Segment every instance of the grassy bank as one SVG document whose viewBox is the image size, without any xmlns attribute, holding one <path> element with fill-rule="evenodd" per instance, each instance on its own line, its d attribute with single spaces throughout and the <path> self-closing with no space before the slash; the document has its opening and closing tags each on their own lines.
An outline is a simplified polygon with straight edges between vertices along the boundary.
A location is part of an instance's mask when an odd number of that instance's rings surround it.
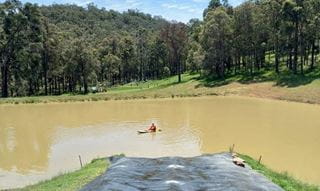
<svg viewBox="0 0 320 191">
<path fill-rule="evenodd" d="M 26 187 L 21 189 L 17 189 L 17 191 L 74 191 L 79 189 L 103 173 L 104 173 L 108 166 L 108 162 L 104 159 L 98 159 L 93 161 L 80 170 L 66 174 L 58 176 L 50 180 L 42 182 L 38 184 Z M 320 191 L 319 187 L 307 184 L 300 181 L 292 177 L 285 173 L 279 173 L 272 170 L 250 157 L 246 155 L 240 155 L 240 157 L 246 160 L 247 164 L 249 164 L 252 168 L 265 176 L 273 182 L 281 187 L 287 191 Z"/>
<path fill-rule="evenodd" d="M 227 95 L 235 95 L 274 99 L 291 101 L 307 103 L 320 104 L 320 68 L 304 75 L 294 75 L 285 71 L 278 75 L 270 71 L 263 71 L 257 72 L 252 76 L 245 74 L 234 75 L 230 74 L 224 79 L 207 78 L 203 78 L 198 74 L 183 74 L 181 83 L 177 83 L 177 78 L 176 76 L 160 80 L 152 80 L 145 82 L 135 82 L 111 88 L 107 92 L 84 95 L 71 95 L 49 96 L 14 98 L 0 99 L 0 104 L 18 104 L 41 103 L 64 102 L 106 101 L 111 100 L 143 99 L 150 98 L 164 98 L 187 97 L 192 97 L 218 95 L 224 96 Z"/>
<path fill-rule="evenodd" d="M 88 183 L 95 179 L 98 176 L 104 173 L 108 167 L 108 163 L 106 159 L 97 159 L 92 161 L 92 162 L 81 169 L 74 172 L 69 173 L 58 176 L 50 180 L 38 183 L 38 184 L 26 187 L 21 189 L 17 189 L 16 191 L 73 191 L 78 190 Z"/>
<path fill-rule="evenodd" d="M 282 173 L 276 172 L 270 169 L 264 165 L 263 164 L 259 164 L 258 161 L 246 155 L 240 155 L 240 157 L 244 159 L 252 168 L 265 176 L 270 180 L 284 189 L 284 190 L 289 191 L 320 191 L 320 188 L 316 186 L 305 183 L 302 182 L 290 176 L 286 173 Z"/>
</svg>

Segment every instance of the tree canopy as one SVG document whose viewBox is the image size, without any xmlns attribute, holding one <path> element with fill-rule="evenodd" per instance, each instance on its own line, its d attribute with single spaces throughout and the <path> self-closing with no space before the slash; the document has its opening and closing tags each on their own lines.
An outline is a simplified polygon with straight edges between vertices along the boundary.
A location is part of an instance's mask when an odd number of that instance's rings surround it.
<svg viewBox="0 0 320 191">
<path fill-rule="evenodd" d="M 29 3 L 23 4 L 17 0 L 8 0 L 0 4 L 0 84 L 1 97 L 18 96 L 45 95 L 57 95 L 65 93 L 88 93 L 91 87 L 104 88 L 135 81 L 158 79 L 178 74 L 178 81 L 181 82 L 181 74 L 186 71 L 199 72 L 207 76 L 214 76 L 218 78 L 224 78 L 229 74 L 241 73 L 252 77 L 261 70 L 272 70 L 279 74 L 284 70 L 301 75 L 318 67 L 319 63 L 320 27 L 320 0 L 265 0 L 247 1 L 236 7 L 230 6 L 227 1 L 211 0 L 204 12 L 203 21 L 194 18 L 187 24 L 166 20 L 158 16 L 152 16 L 132 9 L 122 13 L 113 10 L 99 9 L 93 3 L 83 7 L 68 4 L 64 5 L 56 4 L 48 6 L 40 6 Z"/>
</svg>

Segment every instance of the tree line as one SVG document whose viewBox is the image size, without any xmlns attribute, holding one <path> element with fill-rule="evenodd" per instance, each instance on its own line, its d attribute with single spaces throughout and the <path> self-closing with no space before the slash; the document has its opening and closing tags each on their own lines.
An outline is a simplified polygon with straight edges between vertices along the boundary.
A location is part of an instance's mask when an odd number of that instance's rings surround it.
<svg viewBox="0 0 320 191">
<path fill-rule="evenodd" d="M 223 78 L 229 73 L 244 73 L 250 76 L 258 73 L 261 69 L 270 70 L 274 70 L 278 74 L 283 70 L 289 71 L 293 74 L 304 74 L 305 71 L 312 71 L 316 66 L 320 42 L 320 0 L 263 0 L 247 1 L 234 8 L 229 5 L 227 1 L 211 0 L 208 8 L 204 12 L 204 22 L 193 20 L 193 30 L 190 42 L 189 61 L 193 66 L 191 67 L 197 70 L 204 69 L 207 74 Z"/>
<path fill-rule="evenodd" d="M 135 81 L 143 81 L 177 75 L 180 83 L 182 73 L 186 71 L 199 72 L 207 76 L 214 76 L 218 78 L 224 78 L 229 74 L 243 73 L 247 75 L 252 75 L 261 70 L 273 70 L 277 73 L 287 70 L 294 74 L 302 74 L 306 71 L 313 70 L 317 67 L 319 50 L 320 28 L 320 2 L 316 0 L 265 0 L 247 1 L 236 7 L 230 6 L 227 1 L 211 0 L 208 7 L 203 14 L 203 21 L 192 19 L 188 24 L 172 21 L 170 22 L 158 16 L 152 16 L 132 9 L 122 13 L 111 10 L 101 9 L 90 3 L 86 8 L 73 5 L 62 5 L 40 6 L 29 3 L 23 4 L 17 0 L 8 0 L 0 4 L 0 67 L 1 97 L 8 97 L 42 95 L 59 95 L 65 93 L 89 93 L 90 87 L 103 88 Z"/>
<path fill-rule="evenodd" d="M 108 87 L 118 84 L 123 84 L 128 82 L 162 78 L 167 76 L 181 74 L 184 70 L 184 52 L 187 40 L 187 28 L 185 24 L 177 22 L 169 22 L 158 16 L 153 17 L 135 10 L 131 10 L 121 13 L 111 10 L 100 9 L 91 3 L 85 8 L 74 5 L 63 5 L 39 6 L 29 3 L 23 4 L 17 0 L 8 0 L 0 5 L 0 21 L 1 89 L 1 97 L 43 95 L 59 95 L 65 93 L 88 93 L 91 87 Z"/>
</svg>

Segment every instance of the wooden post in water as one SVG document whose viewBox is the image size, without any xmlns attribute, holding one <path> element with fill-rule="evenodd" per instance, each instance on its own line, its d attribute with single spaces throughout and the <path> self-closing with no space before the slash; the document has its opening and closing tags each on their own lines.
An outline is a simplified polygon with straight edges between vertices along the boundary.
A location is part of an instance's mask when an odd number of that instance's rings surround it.
<svg viewBox="0 0 320 191">
<path fill-rule="evenodd" d="M 261 164 L 262 156 L 260 155 L 258 162 L 258 164 Z"/>
<path fill-rule="evenodd" d="M 79 159 L 81 167 L 82 168 L 83 167 L 81 157 L 79 154 Z"/>
<path fill-rule="evenodd" d="M 233 145 L 229 147 L 229 152 L 232 154 L 234 151 L 235 144 L 233 144 Z"/>
</svg>

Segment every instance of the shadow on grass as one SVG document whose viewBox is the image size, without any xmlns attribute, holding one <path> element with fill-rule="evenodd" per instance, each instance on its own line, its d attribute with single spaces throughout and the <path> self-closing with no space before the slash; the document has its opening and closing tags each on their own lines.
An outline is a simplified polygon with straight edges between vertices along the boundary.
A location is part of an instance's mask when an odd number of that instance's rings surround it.
<svg viewBox="0 0 320 191">
<path fill-rule="evenodd" d="M 205 87 L 209 87 L 209 88 L 222 86 L 227 85 L 233 82 L 238 82 L 242 84 L 247 84 L 267 82 L 275 82 L 275 86 L 286 87 L 291 88 L 309 84 L 315 80 L 320 79 L 320 69 L 316 69 L 314 70 L 306 70 L 304 75 L 300 74 L 294 74 L 290 71 L 283 71 L 278 74 L 272 71 L 266 71 L 262 70 L 251 75 L 251 74 L 247 72 L 243 72 L 238 74 L 227 74 L 224 79 L 213 76 L 205 76 L 197 78 L 200 83 L 194 88 Z"/>
<path fill-rule="evenodd" d="M 260 72 L 256 72 L 251 75 L 251 74 L 247 72 L 243 72 L 238 74 L 226 74 L 225 78 L 221 78 L 214 76 L 205 76 L 199 77 L 197 80 L 201 83 L 196 86 L 196 88 L 203 87 L 217 87 L 227 85 L 233 82 L 238 82 L 244 84 L 258 83 L 261 82 L 271 81 L 273 80 L 271 74 L 273 73 L 262 71 L 258 71 Z"/>
<path fill-rule="evenodd" d="M 304 75 L 298 74 L 296 74 L 296 75 L 289 72 L 279 75 L 276 81 L 276 86 L 287 87 L 291 88 L 309 84 L 313 82 L 315 80 L 320 79 L 320 69 L 316 69 L 318 70 L 309 71 L 311 70 L 306 71 Z"/>
<path fill-rule="evenodd" d="M 183 81 L 179 82 L 177 81 L 165 84 L 160 85 L 152 88 L 150 89 L 160 89 L 165 88 L 176 85 L 180 84 L 184 84 L 194 80 L 198 80 L 198 77 L 192 77 L 190 78 L 186 79 L 188 80 L 183 80 L 183 77 L 182 80 Z"/>
</svg>

